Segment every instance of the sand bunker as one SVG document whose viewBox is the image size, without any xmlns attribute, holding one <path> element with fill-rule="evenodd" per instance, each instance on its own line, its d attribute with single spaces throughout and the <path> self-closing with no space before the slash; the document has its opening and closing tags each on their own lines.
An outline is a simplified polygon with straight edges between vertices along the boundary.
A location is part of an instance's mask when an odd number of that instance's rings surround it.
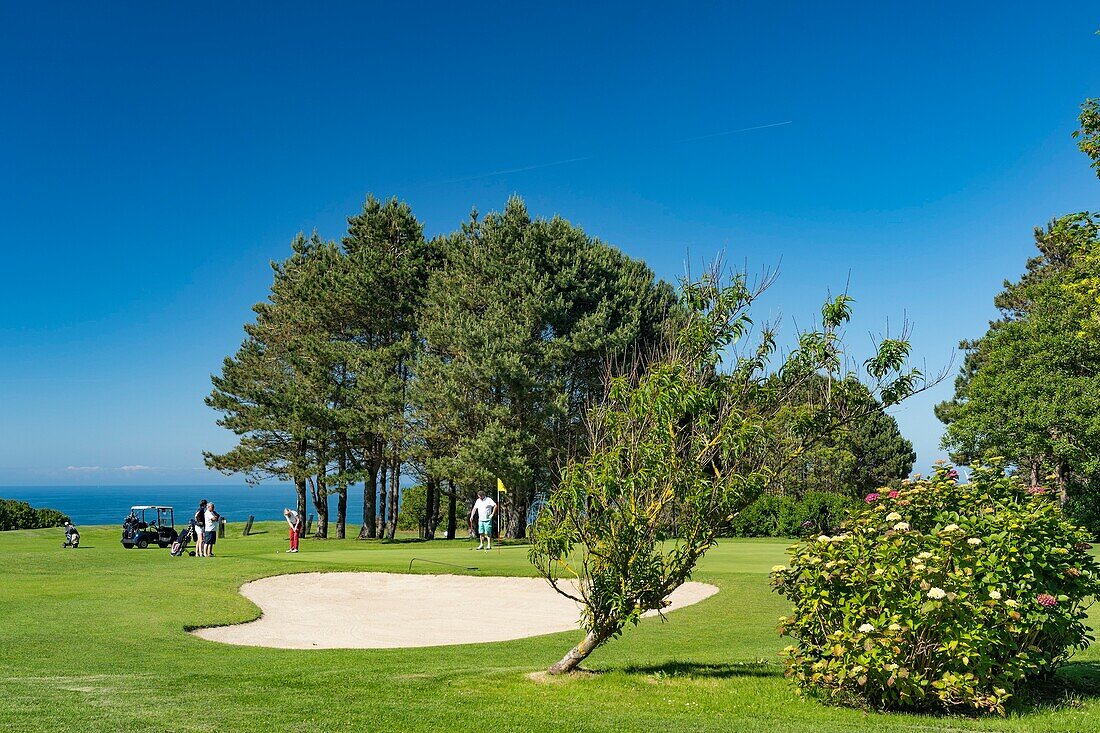
<svg viewBox="0 0 1100 733">
<path fill-rule="evenodd" d="M 382 648 L 417 647 L 492 642 L 578 629 L 578 605 L 555 592 L 544 580 L 533 578 L 335 572 L 279 575 L 246 583 L 240 592 L 262 609 L 262 617 L 249 623 L 195 630 L 195 634 L 205 639 L 233 644 L 297 649 L 310 648 Z M 690 582 L 674 591 L 668 611 L 702 601 L 719 591 L 714 585 Z"/>
</svg>

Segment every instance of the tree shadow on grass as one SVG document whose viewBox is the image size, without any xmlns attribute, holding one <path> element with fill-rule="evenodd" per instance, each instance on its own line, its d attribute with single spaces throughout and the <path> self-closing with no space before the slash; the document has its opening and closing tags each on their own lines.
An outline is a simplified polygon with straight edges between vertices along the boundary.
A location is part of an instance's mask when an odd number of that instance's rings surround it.
<svg viewBox="0 0 1100 733">
<path fill-rule="evenodd" d="M 670 661 L 661 664 L 653 665 L 634 665 L 623 668 L 622 671 L 631 674 L 649 675 L 659 679 L 670 678 L 709 678 L 720 679 L 746 677 L 783 677 L 783 671 L 780 666 L 764 661 L 720 663 L 700 663 L 676 661 Z"/>
<path fill-rule="evenodd" d="M 1019 691 L 1007 707 L 1009 713 L 1031 714 L 1065 708 L 1079 707 L 1088 700 L 1100 698 L 1100 662 L 1069 662 L 1060 668 L 1051 679 L 1033 684 L 1025 690 Z"/>
</svg>

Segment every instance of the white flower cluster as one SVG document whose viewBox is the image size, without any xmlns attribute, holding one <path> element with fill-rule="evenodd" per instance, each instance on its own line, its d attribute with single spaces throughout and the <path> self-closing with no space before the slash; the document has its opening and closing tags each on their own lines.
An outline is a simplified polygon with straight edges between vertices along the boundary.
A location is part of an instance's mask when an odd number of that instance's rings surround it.
<svg viewBox="0 0 1100 733">
<path fill-rule="evenodd" d="M 945 598 L 947 594 L 943 589 L 936 587 L 932 587 L 928 592 L 928 597 L 935 600 L 939 600 Z"/>
</svg>

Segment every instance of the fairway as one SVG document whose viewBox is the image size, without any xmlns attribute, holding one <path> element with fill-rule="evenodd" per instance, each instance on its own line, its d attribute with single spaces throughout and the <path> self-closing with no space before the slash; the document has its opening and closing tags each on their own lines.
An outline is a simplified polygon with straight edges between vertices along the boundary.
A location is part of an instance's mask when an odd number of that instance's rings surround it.
<svg viewBox="0 0 1100 733">
<path fill-rule="evenodd" d="M 173 558 L 164 550 L 123 550 L 115 528 L 85 529 L 80 550 L 61 550 L 58 529 L 0 533 L 0 634 L 5 652 L 0 660 L 0 728 L 11 731 L 113 731 L 117 730 L 220 731 L 485 730 L 508 731 L 723 731 L 765 728 L 769 733 L 870 730 L 1100 731 L 1100 703 L 1094 696 L 1100 658 L 1095 647 L 1081 654 L 1062 672 L 1076 687 L 1067 698 L 1000 718 L 973 719 L 869 714 L 801 700 L 782 675 L 775 624 L 785 604 L 767 588 L 766 572 L 784 560 L 785 540 L 727 540 L 707 556 L 693 579 L 720 587 L 717 595 L 661 619 L 647 619 L 595 653 L 585 666 L 597 675 L 535 683 L 527 676 L 557 660 L 581 635 L 571 632 L 474 645 L 369 650 L 291 650 L 224 645 L 194 637 L 188 629 L 246 622 L 256 617 L 259 610 L 238 592 L 244 582 L 278 574 L 319 571 L 411 572 L 426 573 L 445 571 L 483 576 L 535 576 L 521 544 L 476 554 L 467 542 L 410 542 L 304 541 L 299 555 L 286 555 L 282 524 L 264 523 L 247 539 L 232 524 L 214 559 Z M 476 628 L 478 618 L 455 613 L 445 623 Z M 438 603 L 428 590 L 419 603 Z"/>
</svg>

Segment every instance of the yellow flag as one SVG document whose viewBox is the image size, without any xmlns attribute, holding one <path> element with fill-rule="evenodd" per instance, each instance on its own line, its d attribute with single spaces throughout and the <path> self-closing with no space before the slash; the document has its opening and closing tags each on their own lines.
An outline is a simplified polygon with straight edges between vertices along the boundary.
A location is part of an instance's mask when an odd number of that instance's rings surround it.
<svg viewBox="0 0 1100 733">
<path fill-rule="evenodd" d="M 507 490 L 501 479 L 498 476 L 497 483 L 497 488 L 498 492 L 503 493 L 507 493 Z"/>
</svg>

